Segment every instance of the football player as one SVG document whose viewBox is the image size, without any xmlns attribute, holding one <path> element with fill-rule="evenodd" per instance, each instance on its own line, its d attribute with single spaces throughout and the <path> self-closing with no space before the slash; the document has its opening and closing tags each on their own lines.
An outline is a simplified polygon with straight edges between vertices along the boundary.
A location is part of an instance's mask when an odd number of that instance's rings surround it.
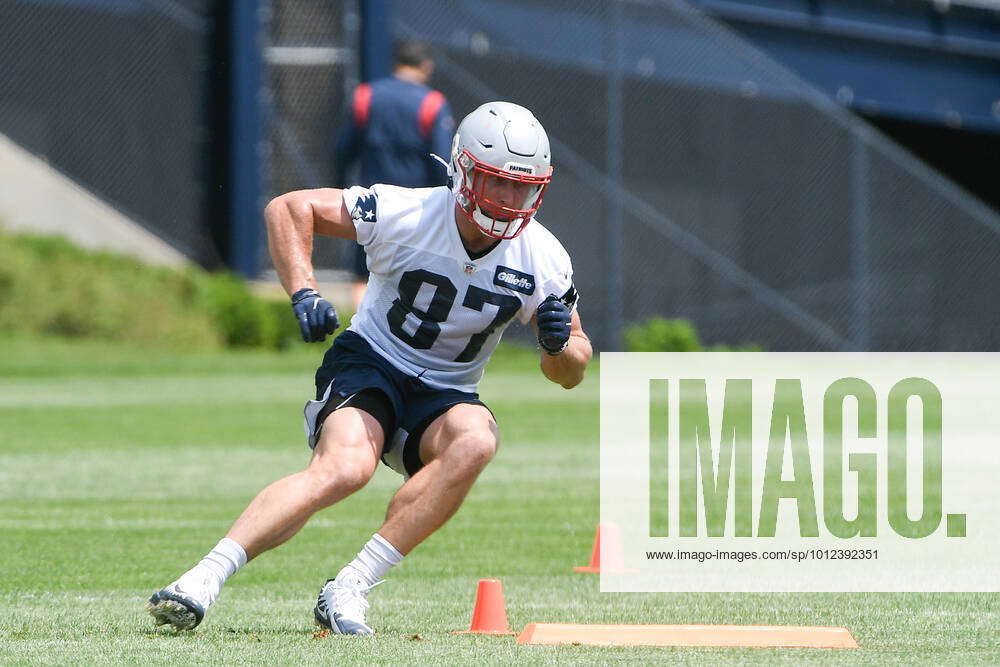
<svg viewBox="0 0 1000 667">
<path fill-rule="evenodd" d="M 318 293 L 311 260 L 314 233 L 356 240 L 365 248 L 371 276 L 369 288 L 348 329 L 335 339 L 316 375 L 316 399 L 305 406 L 305 428 L 313 455 L 307 467 L 264 488 L 236 521 L 224 539 L 193 568 L 151 597 L 147 605 L 156 622 L 184 630 L 197 626 L 226 580 L 249 560 L 291 538 L 313 514 L 362 488 L 371 478 L 380 459 L 404 476 L 404 482 L 390 502 L 385 522 L 351 562 L 323 586 L 314 610 L 315 621 L 338 634 L 373 634 L 366 618 L 368 592 L 398 563 L 456 512 L 474 482 L 496 453 L 500 435 L 493 415 L 476 393 L 486 363 L 507 325 L 516 317 L 536 329 L 543 375 L 568 389 L 580 384 L 593 350 L 580 324 L 570 259 L 558 240 L 533 217 L 552 178 L 549 144 L 544 128 L 527 109 L 504 101 L 481 105 L 461 122 L 454 138 L 449 166 L 450 187 L 410 189 L 384 185 L 291 192 L 271 201 L 265 211 L 271 256 L 306 341 L 322 341 L 339 327 L 335 308 Z"/>
</svg>

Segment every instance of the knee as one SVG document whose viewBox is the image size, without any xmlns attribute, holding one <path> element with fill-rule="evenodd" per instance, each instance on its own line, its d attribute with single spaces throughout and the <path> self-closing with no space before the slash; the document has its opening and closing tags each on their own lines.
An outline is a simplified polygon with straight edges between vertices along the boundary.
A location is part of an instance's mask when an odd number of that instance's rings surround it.
<svg viewBox="0 0 1000 667">
<path fill-rule="evenodd" d="M 323 507 L 329 506 L 350 495 L 364 487 L 374 474 L 374 466 L 367 462 L 349 459 L 344 459 L 336 462 L 310 466 L 309 472 L 313 482 L 313 496 L 316 504 Z"/>
<path fill-rule="evenodd" d="M 462 432 L 454 439 L 448 448 L 451 469 L 462 475 L 478 475 L 490 462 L 496 454 L 499 444 L 498 435 L 488 430 Z"/>
</svg>

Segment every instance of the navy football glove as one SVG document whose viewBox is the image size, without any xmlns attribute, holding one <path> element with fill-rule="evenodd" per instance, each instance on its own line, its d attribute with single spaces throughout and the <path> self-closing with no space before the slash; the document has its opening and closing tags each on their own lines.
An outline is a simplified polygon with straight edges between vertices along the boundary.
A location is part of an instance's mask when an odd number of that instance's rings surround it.
<svg viewBox="0 0 1000 667">
<path fill-rule="evenodd" d="M 538 331 L 538 341 L 541 348 L 550 355 L 557 355 L 564 351 L 569 344 L 571 313 L 569 308 L 554 295 L 550 295 L 539 306 L 536 313 L 536 319 Z"/>
<path fill-rule="evenodd" d="M 339 321 L 334 306 L 324 299 L 316 290 L 309 288 L 303 288 L 296 292 L 291 299 L 293 311 L 300 326 L 302 337 L 305 342 L 320 342 L 325 340 L 327 334 L 333 334 L 339 326 Z"/>
</svg>

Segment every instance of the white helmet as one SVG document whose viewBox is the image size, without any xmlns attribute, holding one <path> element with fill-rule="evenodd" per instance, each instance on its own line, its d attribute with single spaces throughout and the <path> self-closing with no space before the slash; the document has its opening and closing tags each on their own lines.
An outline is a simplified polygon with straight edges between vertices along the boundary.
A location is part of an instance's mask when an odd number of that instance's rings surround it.
<svg viewBox="0 0 1000 667">
<path fill-rule="evenodd" d="M 550 152 L 548 139 L 544 129 L 530 111 L 516 104 L 498 101 L 482 105 L 463 119 L 454 136 L 449 172 L 452 178 L 451 188 L 461 209 L 486 235 L 501 239 L 512 239 L 521 233 L 541 203 L 544 191 L 551 179 Z M 530 186 L 524 201 L 518 209 L 491 201 L 483 194 L 488 175 Z"/>
</svg>

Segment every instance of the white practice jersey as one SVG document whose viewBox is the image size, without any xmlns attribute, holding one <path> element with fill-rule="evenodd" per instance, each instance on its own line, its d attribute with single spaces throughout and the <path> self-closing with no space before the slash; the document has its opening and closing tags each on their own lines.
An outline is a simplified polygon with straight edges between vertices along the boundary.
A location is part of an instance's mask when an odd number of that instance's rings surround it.
<svg viewBox="0 0 1000 667">
<path fill-rule="evenodd" d="M 369 188 L 353 187 L 344 191 L 344 201 L 353 218 L 359 243 L 365 247 L 370 274 L 367 292 L 349 328 L 366 338 L 374 350 L 397 368 L 433 387 L 475 392 L 486 363 L 514 315 L 527 325 L 546 296 L 555 295 L 574 308 L 576 301 L 570 258 L 557 239 L 534 219 L 516 239 L 504 240 L 481 258 L 471 259 L 462 242 L 455 221 L 455 198 L 447 187 L 412 189 L 379 184 Z"/>
</svg>

